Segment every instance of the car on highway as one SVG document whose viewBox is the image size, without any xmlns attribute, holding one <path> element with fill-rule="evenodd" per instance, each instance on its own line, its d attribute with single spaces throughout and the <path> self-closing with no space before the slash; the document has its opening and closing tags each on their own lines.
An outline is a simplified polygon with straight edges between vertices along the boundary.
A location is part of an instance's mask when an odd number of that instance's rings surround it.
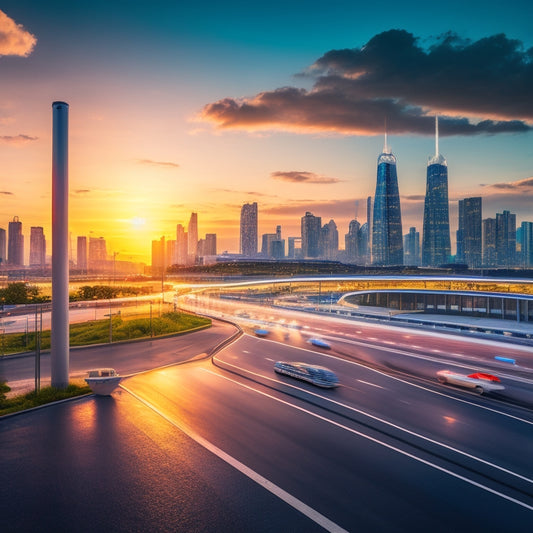
<svg viewBox="0 0 533 533">
<path fill-rule="evenodd" d="M 318 338 L 311 338 L 310 340 L 309 338 L 309 343 L 317 347 L 326 349 L 330 349 L 331 345 L 327 342 L 322 339 Z"/>
<path fill-rule="evenodd" d="M 479 372 L 468 375 L 450 371 L 451 370 L 442 370 L 437 372 L 437 378 L 440 383 L 449 384 L 471 389 L 480 394 L 501 390 L 505 388 L 500 382 L 499 378 L 491 374 Z"/>
<path fill-rule="evenodd" d="M 254 330 L 254 334 L 259 337 L 265 337 L 269 335 L 269 330 L 263 328 L 259 328 Z"/>
<path fill-rule="evenodd" d="M 314 385 L 324 388 L 333 388 L 339 386 L 339 380 L 337 376 L 334 372 L 327 368 L 320 366 L 302 362 L 289 362 L 279 361 L 274 364 L 274 369 L 276 373 L 286 375 L 293 378 L 308 382 Z"/>
</svg>

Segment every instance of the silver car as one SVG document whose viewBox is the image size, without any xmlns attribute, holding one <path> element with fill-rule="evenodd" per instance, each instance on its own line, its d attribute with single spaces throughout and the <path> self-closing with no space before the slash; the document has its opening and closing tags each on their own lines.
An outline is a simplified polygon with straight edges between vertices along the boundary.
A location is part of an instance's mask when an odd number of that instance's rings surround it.
<svg viewBox="0 0 533 533">
<path fill-rule="evenodd" d="M 437 372 L 437 378 L 440 383 L 449 384 L 471 389 L 480 394 L 487 392 L 502 390 L 505 388 L 496 377 L 489 374 L 478 373 L 467 375 L 447 370 L 442 370 Z"/>
<path fill-rule="evenodd" d="M 320 387 L 327 388 L 333 388 L 339 386 L 339 380 L 336 374 L 332 371 L 324 367 L 301 362 L 287 362 L 279 361 L 274 364 L 274 372 L 285 375 L 304 381 L 308 382 Z"/>
</svg>

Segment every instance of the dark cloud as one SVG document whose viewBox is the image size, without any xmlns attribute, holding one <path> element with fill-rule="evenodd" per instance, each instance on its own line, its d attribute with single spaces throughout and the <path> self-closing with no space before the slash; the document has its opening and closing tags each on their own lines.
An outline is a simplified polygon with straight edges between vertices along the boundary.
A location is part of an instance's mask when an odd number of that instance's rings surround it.
<svg viewBox="0 0 533 533">
<path fill-rule="evenodd" d="M 402 196 L 401 199 L 406 201 L 415 202 L 424 201 L 425 199 L 425 195 L 409 195 L 405 196 Z"/>
<path fill-rule="evenodd" d="M 73 191 L 75 192 L 73 193 L 78 194 L 84 194 L 92 192 L 88 189 L 77 189 Z"/>
<path fill-rule="evenodd" d="M 156 161 L 148 159 L 138 159 L 137 162 L 138 164 L 145 165 L 157 166 L 171 168 L 179 168 L 180 166 L 179 164 L 172 162 Z"/>
<path fill-rule="evenodd" d="M 20 134 L 15 136 L 0 136 L 0 143 L 14 145 L 19 146 L 38 139 L 38 137 L 34 137 L 23 134 Z"/>
<path fill-rule="evenodd" d="M 337 178 L 321 176 L 312 172 L 304 171 L 276 171 L 271 173 L 271 177 L 276 180 L 294 183 L 319 184 L 334 184 L 343 181 Z"/>
<path fill-rule="evenodd" d="M 391 30 L 377 35 L 361 48 L 330 51 L 317 60 L 305 73 L 316 81 L 311 91 L 290 86 L 260 93 L 254 97 L 241 99 L 226 98 L 205 106 L 199 116 L 222 129 L 273 130 L 336 132 L 344 134 L 382 134 L 385 117 L 389 133 L 433 134 L 434 123 L 432 115 L 437 112 L 441 115 L 440 128 L 441 135 L 473 135 L 529 131 L 533 120 L 533 99 L 529 96 L 533 85 L 533 49 L 524 50 L 520 42 L 499 34 L 473 42 L 462 39 L 451 33 L 441 36 L 428 48 L 423 48 L 416 37 L 403 30 Z"/>
<path fill-rule="evenodd" d="M 8 191 L 0 191 L 0 194 L 3 195 L 13 195 L 13 193 Z"/>
</svg>

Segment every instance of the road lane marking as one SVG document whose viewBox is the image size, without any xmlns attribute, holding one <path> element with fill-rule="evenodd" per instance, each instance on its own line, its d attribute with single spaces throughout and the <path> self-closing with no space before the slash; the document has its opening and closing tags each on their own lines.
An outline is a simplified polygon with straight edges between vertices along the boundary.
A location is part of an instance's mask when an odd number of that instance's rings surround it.
<svg viewBox="0 0 533 533">
<path fill-rule="evenodd" d="M 357 379 L 358 382 L 369 385 L 370 386 L 377 387 L 375 388 L 385 389 L 385 387 L 380 386 L 376 384 L 368 382 L 363 380 Z"/>
<path fill-rule="evenodd" d="M 236 384 L 242 387 L 300 411 L 346 431 L 352 433 L 368 440 L 412 459 L 467 483 L 527 509 L 533 511 L 533 506 L 527 504 L 523 502 L 480 483 L 431 462 L 387 443 L 376 438 L 334 421 L 301 407 L 239 382 L 221 374 L 219 374 L 208 369 L 200 368 L 199 370 L 203 371 Z"/>
<path fill-rule="evenodd" d="M 389 379 L 401 382 L 407 385 L 424 390 L 428 392 L 454 400 L 460 403 L 464 403 L 468 405 L 492 412 L 533 426 L 533 422 L 501 411 L 496 409 L 475 403 L 459 398 L 407 381 L 404 379 L 391 375 L 379 370 L 365 365 L 356 361 L 340 358 L 334 355 L 329 354 L 308 349 L 308 348 L 290 345 L 291 349 L 307 351 L 311 353 L 343 363 L 361 367 L 367 370 L 381 375 Z M 281 345 L 286 348 L 288 345 L 272 339 L 257 339 L 263 342 L 269 342 Z M 341 342 L 364 345 L 363 343 L 349 340 L 342 340 Z M 381 349 L 399 353 L 402 354 L 403 352 L 382 347 Z M 464 368 L 477 369 L 474 367 L 470 367 L 463 365 Z M 455 366 L 462 366 L 456 363 L 449 363 Z M 255 338 L 245 333 L 244 336 Z M 510 376 L 510 379 L 521 380 Z M 503 376 L 504 374 L 499 374 Z"/>
<path fill-rule="evenodd" d="M 320 395 L 314 392 L 265 376 L 246 370 L 248 372 L 259 377 L 302 391 L 308 394 L 337 405 L 346 409 L 352 411 L 393 428 L 406 433 L 410 435 L 421 439 L 473 460 L 477 461 L 490 467 L 523 480 L 529 483 L 533 483 L 533 479 L 521 475 L 498 465 L 477 457 L 466 452 L 408 429 L 354 407 L 325 396 Z M 223 363 L 242 371 L 240 368 L 227 362 Z M 208 372 L 210 371 L 202 368 L 202 370 Z"/>
<path fill-rule="evenodd" d="M 349 532 L 303 502 L 273 483 L 196 433 L 188 426 L 176 422 L 160 410 L 125 386 L 121 384 L 120 386 L 139 401 L 184 433 L 200 445 L 221 459 L 259 485 L 328 531 L 334 533 L 347 533 Z"/>
</svg>

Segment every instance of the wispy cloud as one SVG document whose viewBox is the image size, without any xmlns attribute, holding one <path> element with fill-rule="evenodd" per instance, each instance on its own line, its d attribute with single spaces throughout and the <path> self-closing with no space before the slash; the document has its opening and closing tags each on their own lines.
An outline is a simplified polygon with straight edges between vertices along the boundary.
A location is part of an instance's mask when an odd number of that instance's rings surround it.
<svg viewBox="0 0 533 533">
<path fill-rule="evenodd" d="M 30 142 L 35 141 L 39 138 L 38 137 L 34 137 L 23 134 L 21 134 L 14 136 L 0 136 L 0 144 L 8 144 L 18 146 L 24 145 Z"/>
<path fill-rule="evenodd" d="M 496 192 L 497 191 L 505 193 L 507 191 L 512 193 L 521 191 L 524 192 L 533 192 L 533 177 L 523 179 L 509 182 L 503 182 L 487 185 L 482 185 L 485 190 Z"/>
<path fill-rule="evenodd" d="M 533 49 L 524 50 L 522 43 L 498 34 L 472 42 L 450 33 L 438 37 L 431 46 L 423 48 L 416 36 L 404 30 L 391 30 L 378 34 L 360 48 L 328 51 L 307 70 L 305 75 L 315 80 L 311 90 L 293 87 L 283 87 L 243 99 L 226 98 L 206 105 L 200 112 L 199 119 L 211 123 L 220 130 L 237 129 L 249 131 L 282 130 L 302 133 L 323 132 L 359 135 L 382 134 L 385 117 L 391 134 L 433 134 L 433 113 L 441 115 L 440 130 L 442 135 L 468 135 L 522 132 L 532 129 L 533 115 L 533 101 L 530 96 L 530 88 L 533 84 Z"/>
<path fill-rule="evenodd" d="M 36 37 L 29 32 L 20 24 L 18 24 L 0 9 L 0 56 L 4 56 L 8 55 L 26 57 L 31 54 L 37 41 Z"/>
<path fill-rule="evenodd" d="M 0 191 L 0 195 L 12 196 L 13 194 L 12 192 L 8 191 Z"/>
<path fill-rule="evenodd" d="M 87 194 L 91 192 L 91 190 L 87 189 L 77 189 L 73 191 L 76 194 Z"/>
<path fill-rule="evenodd" d="M 276 180 L 294 183 L 317 184 L 334 184 L 344 181 L 338 178 L 322 176 L 312 172 L 306 171 L 276 171 L 271 173 L 271 177 Z"/>
<path fill-rule="evenodd" d="M 156 161 L 148 159 L 138 159 L 136 162 L 141 165 L 145 165 L 162 167 L 169 168 L 179 168 L 180 166 L 179 164 L 172 162 L 160 161 Z"/>
</svg>

